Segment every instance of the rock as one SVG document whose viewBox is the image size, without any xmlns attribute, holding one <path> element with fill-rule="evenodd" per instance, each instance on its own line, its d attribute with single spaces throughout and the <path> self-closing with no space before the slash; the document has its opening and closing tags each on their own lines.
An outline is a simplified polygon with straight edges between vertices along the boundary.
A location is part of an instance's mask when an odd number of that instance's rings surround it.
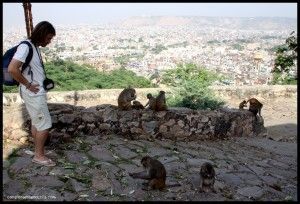
<svg viewBox="0 0 300 204">
<path fill-rule="evenodd" d="M 263 189 L 257 186 L 253 186 L 251 187 L 246 187 L 238 189 L 237 193 L 238 193 L 251 199 L 257 200 L 262 196 L 264 192 Z"/>
<path fill-rule="evenodd" d="M 61 116 L 58 120 L 63 123 L 66 124 L 72 124 L 75 119 L 75 116 L 72 114 L 65 114 Z"/>
<path fill-rule="evenodd" d="M 70 178 L 69 181 L 72 187 L 75 192 L 79 192 L 87 189 L 86 185 L 83 183 L 79 182 L 74 179 Z"/>
<path fill-rule="evenodd" d="M 104 172 L 98 172 L 97 174 L 93 176 L 92 181 L 92 187 L 99 191 L 103 191 L 111 187 L 111 183 L 109 179 L 106 177 L 105 176 Z"/>
</svg>

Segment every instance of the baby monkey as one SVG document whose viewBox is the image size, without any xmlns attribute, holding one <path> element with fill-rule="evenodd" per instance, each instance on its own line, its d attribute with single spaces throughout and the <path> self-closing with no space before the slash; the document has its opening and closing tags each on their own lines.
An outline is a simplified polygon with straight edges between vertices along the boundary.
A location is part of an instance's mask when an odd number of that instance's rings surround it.
<svg viewBox="0 0 300 204">
<path fill-rule="evenodd" d="M 135 100 L 131 103 L 133 103 L 132 108 L 135 109 L 139 110 L 140 109 L 144 109 L 144 107 L 139 101 Z"/>
<path fill-rule="evenodd" d="M 213 167 L 210 163 L 206 162 L 203 164 L 202 165 L 200 171 L 200 192 L 212 192 L 216 193 L 215 188 L 214 190 L 215 176 L 215 171 Z"/>
<path fill-rule="evenodd" d="M 147 97 L 148 101 L 146 105 L 144 106 L 148 108 L 147 109 L 155 110 L 156 108 L 156 98 L 151 95 L 153 94 L 149 93 L 148 92 Z"/>
<path fill-rule="evenodd" d="M 246 100 L 243 100 L 239 105 L 239 109 L 244 109 L 244 107 L 247 107 L 247 103 Z"/>
<path fill-rule="evenodd" d="M 144 171 L 137 173 L 129 173 L 129 175 L 133 178 L 138 178 L 148 180 L 150 181 L 142 184 L 146 186 L 146 187 L 142 189 L 145 190 L 157 189 L 161 190 L 165 189 L 166 185 L 166 170 L 163 164 L 159 161 L 149 156 L 146 156 L 141 159 L 141 164 L 142 164 L 146 171 Z M 179 186 L 181 185 L 179 184 L 175 184 L 171 185 L 167 185 L 168 187 Z"/>
</svg>

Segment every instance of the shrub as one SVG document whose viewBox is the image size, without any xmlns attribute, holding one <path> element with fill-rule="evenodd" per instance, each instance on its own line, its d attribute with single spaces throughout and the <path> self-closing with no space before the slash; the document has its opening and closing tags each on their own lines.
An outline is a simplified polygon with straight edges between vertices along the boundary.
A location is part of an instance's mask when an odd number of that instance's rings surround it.
<svg viewBox="0 0 300 204">
<path fill-rule="evenodd" d="M 209 109 L 213 110 L 225 104 L 225 102 L 217 98 L 214 93 L 209 87 L 212 83 L 220 78 L 216 74 L 211 72 L 207 70 L 203 67 L 199 67 L 194 64 L 189 63 L 187 64 L 180 64 L 174 69 L 168 70 L 163 74 L 162 78 L 162 82 L 173 87 L 173 91 L 174 95 L 167 98 L 168 106 L 173 107 L 185 107 L 193 109 Z"/>
</svg>

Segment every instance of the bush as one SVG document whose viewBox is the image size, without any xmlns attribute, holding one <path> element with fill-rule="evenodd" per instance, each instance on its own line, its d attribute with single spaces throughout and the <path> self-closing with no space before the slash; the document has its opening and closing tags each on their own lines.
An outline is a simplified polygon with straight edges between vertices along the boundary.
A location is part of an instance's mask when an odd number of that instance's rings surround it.
<svg viewBox="0 0 300 204">
<path fill-rule="evenodd" d="M 217 74 L 210 72 L 203 67 L 198 67 L 197 65 L 188 63 L 189 64 L 180 64 L 174 69 L 168 70 L 163 74 L 162 78 L 162 82 L 173 87 L 173 91 L 174 95 L 170 97 L 167 97 L 168 106 L 173 107 L 185 107 L 193 109 L 208 109 L 215 110 L 226 103 L 217 98 L 214 93 L 209 87 L 214 81 L 221 79 Z"/>
<path fill-rule="evenodd" d="M 274 69 L 272 70 L 273 76 L 272 84 L 281 84 L 286 85 L 293 84 L 291 85 L 297 84 L 297 76 L 294 75 L 296 74 L 292 74 L 297 68 L 296 59 L 297 61 L 297 37 L 294 30 L 286 40 L 285 44 L 281 45 L 276 48 L 276 56 L 275 60 Z"/>
<path fill-rule="evenodd" d="M 9 86 L 3 85 L 3 93 L 17 93 L 18 92 L 18 88 L 20 87 L 14 86 Z"/>
<path fill-rule="evenodd" d="M 283 85 L 297 85 L 297 79 L 293 76 L 287 74 L 277 73 L 279 72 L 274 72 L 273 75 L 273 79 L 271 83 L 273 85 L 278 85 L 276 84 Z"/>
</svg>

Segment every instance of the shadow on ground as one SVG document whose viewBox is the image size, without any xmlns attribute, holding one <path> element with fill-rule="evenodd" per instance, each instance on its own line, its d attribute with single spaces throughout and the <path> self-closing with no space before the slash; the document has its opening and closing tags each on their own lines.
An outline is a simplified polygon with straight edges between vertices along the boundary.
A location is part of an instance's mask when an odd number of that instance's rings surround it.
<svg viewBox="0 0 300 204">
<path fill-rule="evenodd" d="M 285 124 L 282 124 L 270 126 L 266 126 L 266 128 L 268 132 L 268 138 L 278 141 L 282 141 L 297 142 L 297 124 L 289 123 Z"/>
</svg>

